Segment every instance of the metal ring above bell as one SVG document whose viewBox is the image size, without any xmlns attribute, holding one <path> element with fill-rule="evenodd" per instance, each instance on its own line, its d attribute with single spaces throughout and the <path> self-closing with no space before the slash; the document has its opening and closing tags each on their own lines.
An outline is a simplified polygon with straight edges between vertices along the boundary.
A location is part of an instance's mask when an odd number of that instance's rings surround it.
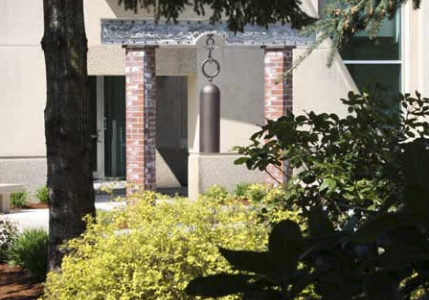
<svg viewBox="0 0 429 300">
<path fill-rule="evenodd" d="M 203 75 L 211 81 L 214 78 L 220 73 L 220 64 L 217 60 L 212 58 L 207 58 L 202 64 L 202 71 Z M 214 63 L 216 66 L 217 70 L 212 74 L 208 74 L 205 69 L 208 63 Z"/>
<path fill-rule="evenodd" d="M 206 45 L 209 49 L 210 48 L 214 47 L 215 41 L 212 34 L 209 34 L 207 39 L 206 41 Z"/>
</svg>

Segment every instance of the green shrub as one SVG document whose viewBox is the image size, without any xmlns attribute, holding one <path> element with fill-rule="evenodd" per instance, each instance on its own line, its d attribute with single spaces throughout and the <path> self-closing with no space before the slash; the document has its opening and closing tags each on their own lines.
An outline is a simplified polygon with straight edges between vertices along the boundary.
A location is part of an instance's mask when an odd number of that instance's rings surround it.
<svg viewBox="0 0 429 300">
<path fill-rule="evenodd" d="M 355 94 L 350 92 L 347 99 L 340 99 L 350 114 L 342 118 L 334 114 L 309 112 L 301 115 L 290 113 L 276 120 L 271 120 L 252 136 L 250 146 L 236 148 L 244 156 L 236 160 L 236 164 L 244 164 L 251 170 L 264 170 L 269 172 L 269 166 L 279 167 L 284 162 L 295 171 L 293 177 L 285 186 L 287 197 L 284 205 L 299 205 L 304 212 L 311 206 L 323 204 L 329 212 L 329 216 L 338 226 L 345 226 L 350 209 L 354 209 L 359 222 L 367 218 L 369 213 L 390 203 L 398 203 L 403 193 L 403 174 L 401 168 L 401 156 L 408 142 L 417 139 L 429 138 L 429 124 L 423 121 L 429 117 L 429 100 L 416 93 L 415 98 L 406 93 L 392 100 L 366 94 Z"/>
<path fill-rule="evenodd" d="M 6 262 L 7 258 L 7 254 L 8 250 L 15 239 L 16 239 L 17 235 L 17 230 L 16 226 L 9 221 L 7 220 L 0 220 L 0 263 Z"/>
<path fill-rule="evenodd" d="M 42 203 L 47 204 L 49 200 L 49 191 L 47 187 L 48 186 L 43 186 L 36 190 L 36 196 L 38 199 L 40 203 Z"/>
<path fill-rule="evenodd" d="M 10 202 L 12 207 L 17 208 L 21 208 L 25 207 L 27 203 L 27 199 L 28 193 L 25 191 L 19 191 L 21 192 L 17 192 L 11 193 L 10 198 Z"/>
<path fill-rule="evenodd" d="M 36 280 L 44 280 L 46 276 L 48 265 L 48 235 L 43 229 L 27 229 L 16 238 L 8 250 L 8 263 L 11 265 L 16 265 L 21 266 L 30 271 Z"/>
<path fill-rule="evenodd" d="M 241 197 L 245 197 L 245 194 L 247 190 L 250 185 L 249 183 L 239 183 L 241 184 L 237 184 L 234 192 L 235 196 Z"/>
<path fill-rule="evenodd" d="M 265 185 L 261 184 L 250 184 L 245 192 L 245 197 L 252 201 L 253 202 L 260 202 L 263 200 L 267 193 L 267 188 Z"/>
<path fill-rule="evenodd" d="M 86 233 L 80 238 L 70 241 L 67 246 L 69 254 L 64 258 L 60 272 L 49 272 L 45 289 L 45 299 L 190 299 L 183 290 L 191 279 L 199 276 L 232 271 L 229 265 L 219 252 L 217 246 L 221 246 L 236 249 L 261 250 L 266 246 L 269 226 L 261 221 L 256 210 L 251 209 L 240 201 L 226 196 L 223 188 L 210 189 L 223 199 L 223 204 L 208 197 L 201 197 L 197 202 L 179 198 L 169 201 L 156 201 L 157 194 L 146 192 L 138 196 L 134 206 L 129 206 L 104 214 L 98 215 L 97 224 L 90 220 Z M 234 296 L 227 299 L 238 299 Z"/>
<path fill-rule="evenodd" d="M 213 201 L 222 202 L 224 201 L 230 196 L 226 188 L 222 186 L 218 185 L 212 185 L 203 195 L 203 197 L 213 200 Z"/>
<path fill-rule="evenodd" d="M 403 196 L 400 203 L 402 209 L 388 213 L 381 209 L 372 212 L 371 217 L 356 225 L 356 219 L 350 216 L 347 226 L 342 228 L 335 225 L 328 217 L 328 213 L 323 206 L 314 206 L 309 208 L 305 231 L 302 225 L 290 220 L 284 220 L 277 223 L 270 233 L 268 247 L 262 252 L 228 250 L 221 247 L 220 252 L 234 267 L 235 273 L 226 274 L 225 272 L 193 280 L 186 289 L 189 294 L 206 298 L 232 294 L 243 293 L 245 299 L 299 299 L 301 291 L 307 288 L 305 299 L 315 299 L 315 292 L 320 299 L 366 299 L 370 300 L 387 299 L 405 300 L 416 299 L 428 299 L 429 273 L 429 176 L 427 176 L 429 167 L 429 140 L 420 140 L 408 144 L 401 158 L 404 179 Z"/>
</svg>

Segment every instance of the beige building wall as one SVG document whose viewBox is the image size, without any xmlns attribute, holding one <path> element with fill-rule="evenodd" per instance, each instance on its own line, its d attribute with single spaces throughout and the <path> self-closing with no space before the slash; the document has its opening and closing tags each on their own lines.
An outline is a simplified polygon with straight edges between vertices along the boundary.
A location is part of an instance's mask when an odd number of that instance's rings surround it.
<svg viewBox="0 0 429 300">
<path fill-rule="evenodd" d="M 44 61 L 43 52 L 40 45 L 40 41 L 43 34 L 43 21 L 42 0 L 1 0 L 0 5 L 0 116 L 0 157 L 33 156 L 45 156 L 44 135 L 44 121 L 43 117 L 44 103 L 43 99 L 46 92 Z"/>
<path fill-rule="evenodd" d="M 46 183 L 46 158 L 44 131 L 44 113 L 46 87 L 44 58 L 40 43 L 43 33 L 43 19 L 42 0 L 1 0 L 0 5 L 0 183 L 18 183 L 25 184 L 26 188 L 30 191 Z"/>
<path fill-rule="evenodd" d="M 30 189 L 45 183 L 46 171 L 43 111 L 45 106 L 46 90 L 44 59 L 40 44 L 43 31 L 43 15 L 42 0 L 0 0 L 0 182 L 14 182 L 27 184 Z M 263 49 L 223 47 L 221 38 L 217 41 L 220 47 L 214 54 L 220 61 L 222 66 L 221 75 L 215 81 L 221 87 L 222 95 L 221 148 L 222 152 L 230 152 L 233 146 L 246 144 L 250 135 L 263 123 Z M 294 113 L 300 113 L 305 110 L 312 110 L 342 114 L 346 113 L 339 99 L 356 88 L 346 68 L 338 56 L 330 69 L 326 65 L 329 49 L 327 45 L 323 45 L 309 56 L 294 72 Z M 88 71 L 90 75 L 124 75 L 124 49 L 119 46 L 100 45 L 100 19 L 105 18 L 137 18 L 150 17 L 152 13 L 142 11 L 137 15 L 118 6 L 118 0 L 85 0 L 85 20 L 89 46 L 88 61 Z M 421 10 L 415 11 L 408 6 L 404 9 L 405 23 L 404 82 L 406 91 L 420 90 L 425 95 L 429 96 L 429 18 L 429 4 L 423 0 Z M 157 50 L 157 75 L 179 75 L 188 76 L 189 151 L 193 153 L 198 152 L 198 91 L 206 81 L 201 76 L 198 66 L 208 53 L 202 47 L 203 39 L 196 48 L 181 48 L 167 49 L 161 48 Z M 307 11 L 315 14 L 318 1 L 312 0 L 305 3 Z M 184 19 L 194 19 L 198 17 L 189 9 L 180 17 Z M 297 48 L 294 52 L 295 60 L 306 50 Z"/>
<path fill-rule="evenodd" d="M 294 114 L 301 114 L 305 112 L 314 111 L 320 113 L 324 112 L 333 113 L 343 116 L 347 114 L 346 108 L 339 99 L 346 97 L 349 91 L 357 91 L 357 88 L 346 67 L 338 55 L 335 56 L 332 66 L 328 68 L 327 63 L 330 52 L 328 45 L 323 45 L 315 50 L 298 66 L 293 75 L 293 110 Z M 296 60 L 306 53 L 306 48 L 294 49 L 294 59 Z"/>
</svg>

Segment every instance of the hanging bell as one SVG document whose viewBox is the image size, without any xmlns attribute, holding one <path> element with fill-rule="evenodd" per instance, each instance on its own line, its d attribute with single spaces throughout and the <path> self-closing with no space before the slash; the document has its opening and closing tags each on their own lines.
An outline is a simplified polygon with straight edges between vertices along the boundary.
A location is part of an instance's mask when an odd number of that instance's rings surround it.
<svg viewBox="0 0 429 300">
<path fill-rule="evenodd" d="M 209 51 L 209 55 L 202 65 L 202 73 L 209 81 L 209 83 L 203 86 L 200 93 L 200 153 L 220 153 L 220 89 L 211 81 L 220 73 L 220 65 L 218 61 L 212 58 L 212 51 L 215 49 L 213 35 L 208 35 L 208 38 L 206 42 L 206 46 Z M 209 74 L 206 70 L 206 66 L 209 64 L 214 64 L 216 68 L 213 74 Z"/>
<path fill-rule="evenodd" d="M 200 99 L 200 152 L 205 153 L 218 153 L 220 150 L 220 90 L 216 85 L 212 83 L 208 83 L 201 88 Z"/>
</svg>

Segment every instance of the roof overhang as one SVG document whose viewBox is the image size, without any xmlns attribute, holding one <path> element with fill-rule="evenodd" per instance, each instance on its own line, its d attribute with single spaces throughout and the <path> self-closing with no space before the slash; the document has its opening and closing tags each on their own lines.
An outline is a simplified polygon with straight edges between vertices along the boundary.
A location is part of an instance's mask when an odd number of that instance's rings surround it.
<svg viewBox="0 0 429 300">
<path fill-rule="evenodd" d="M 102 44 L 109 45 L 148 46 L 195 46 L 199 38 L 207 34 L 214 34 L 224 37 L 226 45 L 239 46 L 291 47 L 306 46 L 314 41 L 314 37 L 300 35 L 297 30 L 292 29 L 290 25 L 272 25 L 268 28 L 250 25 L 244 27 L 244 31 L 236 33 L 229 31 L 225 23 L 210 24 L 208 21 L 194 21 L 162 22 L 160 21 L 156 23 L 152 20 L 140 20 L 101 19 L 101 38 Z"/>
</svg>

